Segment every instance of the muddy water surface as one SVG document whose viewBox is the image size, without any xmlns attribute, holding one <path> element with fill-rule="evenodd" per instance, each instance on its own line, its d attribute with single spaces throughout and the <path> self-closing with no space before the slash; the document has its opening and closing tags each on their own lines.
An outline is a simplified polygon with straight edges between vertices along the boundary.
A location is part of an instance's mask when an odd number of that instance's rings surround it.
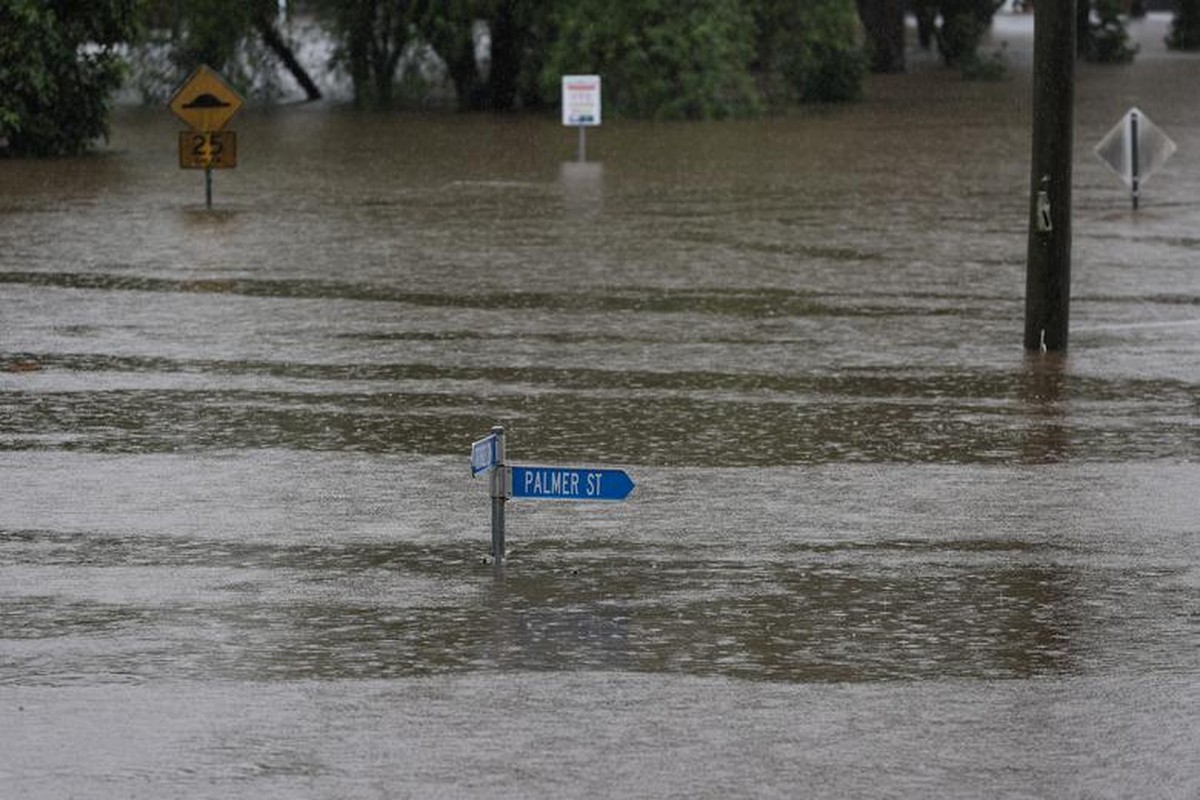
<svg viewBox="0 0 1200 800">
<path fill-rule="evenodd" d="M 1200 61 L 1161 51 L 1161 20 L 1145 23 L 1143 53 L 1131 69 L 1080 68 L 1071 356 L 1027 359 L 1021 350 L 1030 95 L 1018 23 L 1001 20 L 1015 51 L 1012 81 L 970 85 L 919 62 L 910 76 L 872 79 L 866 103 L 763 121 L 686 125 L 616 122 L 591 133 L 588 164 L 572 163 L 575 136 L 550 119 L 405 115 L 373 117 L 309 106 L 247 111 L 236 119 L 241 165 L 215 176 L 215 210 L 205 211 L 201 175 L 176 169 L 175 124 L 163 110 L 120 109 L 109 146 L 92 158 L 0 163 L 0 784 L 3 797 L 792 796 L 1197 796 L 1200 693 L 1200 234 L 1200 107 L 1193 101 Z M 489 498 L 467 467 L 469 444 L 504 423 L 513 461 L 621 466 L 639 483 L 630 502 L 614 506 L 510 503 L 507 567 L 487 566 Z M 1180 144 L 1176 158 L 1145 187 L 1139 213 L 1089 149 L 1135 103 Z"/>
</svg>

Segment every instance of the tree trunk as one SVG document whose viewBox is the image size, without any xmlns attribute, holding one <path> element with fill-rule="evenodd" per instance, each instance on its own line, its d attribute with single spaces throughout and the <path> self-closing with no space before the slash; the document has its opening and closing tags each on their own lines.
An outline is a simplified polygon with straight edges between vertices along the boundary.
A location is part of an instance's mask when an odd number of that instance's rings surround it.
<svg viewBox="0 0 1200 800">
<path fill-rule="evenodd" d="M 354 105 L 359 108 L 367 108 L 372 104 L 371 67 L 371 53 L 373 37 L 373 20 L 374 10 L 373 3 L 360 2 L 343 12 L 347 15 L 348 25 L 347 57 L 354 95 Z"/>
<path fill-rule="evenodd" d="M 392 109 L 394 97 L 394 61 L 386 50 L 376 49 L 373 55 L 373 75 L 375 84 L 374 105 L 376 110 L 387 111 Z"/>
<path fill-rule="evenodd" d="M 1088 57 L 1092 48 L 1091 5 L 1090 0 L 1077 0 L 1076 11 L 1076 46 L 1077 54 L 1081 57 Z"/>
<path fill-rule="evenodd" d="M 263 41 L 280 59 L 303 89 L 309 101 L 319 100 L 322 96 L 320 91 L 271 21 L 267 14 L 263 13 L 256 17 L 255 24 L 259 31 Z"/>
<path fill-rule="evenodd" d="M 877 73 L 895 73 L 904 72 L 906 68 L 905 55 L 905 27 L 904 20 L 905 4 L 904 0 L 858 0 L 859 14 L 868 40 L 871 70 Z"/>
<path fill-rule="evenodd" d="M 481 82 L 479 73 L 472 54 L 469 58 L 458 58 L 448 61 L 448 70 L 456 90 L 458 110 L 463 111 L 481 111 L 487 107 L 486 87 Z"/>
<path fill-rule="evenodd" d="M 519 32 L 513 16 L 513 4 L 510 0 L 499 4 L 497 11 L 490 21 L 491 43 L 491 63 L 488 78 L 488 103 L 492 111 L 510 111 L 515 105 L 518 89 L 518 82 L 521 65 L 521 55 L 519 43 Z"/>
<path fill-rule="evenodd" d="M 1167 46 L 1172 49 L 1188 51 L 1200 50 L 1200 0 L 1178 0 L 1170 32 L 1167 38 Z"/>
<path fill-rule="evenodd" d="M 938 10 L 938 4 L 929 0 L 913 2 L 913 12 L 916 18 L 919 46 L 925 50 L 931 50 L 935 39 Z"/>
<path fill-rule="evenodd" d="M 373 21 L 373 28 L 371 42 L 371 65 L 375 86 L 374 106 L 378 110 L 391 110 L 393 105 L 394 70 L 390 47 L 402 47 L 402 43 L 392 43 L 391 36 L 393 25 L 393 10 L 390 3 L 384 2 L 380 6 Z"/>
</svg>

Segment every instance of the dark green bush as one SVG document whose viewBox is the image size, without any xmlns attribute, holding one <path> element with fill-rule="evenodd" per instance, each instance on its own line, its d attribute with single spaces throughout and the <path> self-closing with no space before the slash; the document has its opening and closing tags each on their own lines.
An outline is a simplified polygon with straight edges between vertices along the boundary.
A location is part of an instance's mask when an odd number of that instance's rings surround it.
<svg viewBox="0 0 1200 800">
<path fill-rule="evenodd" d="M 547 99 L 557 100 L 562 74 L 601 74 L 603 81 L 602 97 L 608 114 L 655 119 L 707 119 L 753 115 L 761 110 L 760 96 L 748 70 L 753 54 L 753 29 L 738 0 L 633 0 L 616 4 L 606 0 L 577 0 L 563 5 L 556 18 L 556 32 L 543 73 L 542 88 Z"/>
<path fill-rule="evenodd" d="M 0 154 L 43 156 L 79 153 L 87 149 L 94 140 L 107 135 L 107 116 L 111 93 L 120 86 L 124 68 L 115 48 L 134 35 L 138 0 L 0 0 Z"/>
<path fill-rule="evenodd" d="M 1098 22 L 1089 25 L 1083 44 L 1083 55 L 1087 60 L 1098 63 L 1130 63 L 1139 49 L 1131 42 L 1126 25 L 1121 15 L 1124 9 L 1122 0 L 1095 0 L 1094 8 Z"/>
<path fill-rule="evenodd" d="M 1006 45 L 1002 43 L 1000 47 L 988 56 L 980 56 L 977 52 L 962 60 L 960 67 L 963 77 L 968 80 L 983 81 L 998 81 L 1007 77 L 1009 67 L 1006 49 Z"/>
<path fill-rule="evenodd" d="M 1176 10 L 1166 42 L 1169 48 L 1179 50 L 1200 50 L 1200 0 L 1176 0 Z"/>
<path fill-rule="evenodd" d="M 956 9 L 944 18 L 937 35 L 939 50 L 945 63 L 949 66 L 960 66 L 966 61 L 975 58 L 979 44 L 987 30 L 987 24 L 969 9 Z"/>
<path fill-rule="evenodd" d="M 861 95 L 863 80 L 867 70 L 867 59 L 861 39 L 858 16 L 853 3 L 848 0 L 812 0 L 802 3 L 779 0 L 762 0 L 754 5 L 758 56 L 755 69 L 768 101 L 776 107 L 794 101 L 809 102 L 833 102 L 857 99 Z"/>
</svg>

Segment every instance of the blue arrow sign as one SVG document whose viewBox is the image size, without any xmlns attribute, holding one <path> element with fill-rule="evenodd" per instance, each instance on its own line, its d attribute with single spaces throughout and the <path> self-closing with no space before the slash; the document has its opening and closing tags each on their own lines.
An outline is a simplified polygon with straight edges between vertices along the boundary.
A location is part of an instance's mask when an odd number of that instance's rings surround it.
<svg viewBox="0 0 1200 800">
<path fill-rule="evenodd" d="M 496 434 L 492 434 L 473 443 L 471 453 L 471 463 L 472 475 L 476 476 L 489 472 L 497 466 L 499 461 L 498 446 L 498 438 Z"/>
<path fill-rule="evenodd" d="M 625 499 L 636 486 L 629 475 L 622 470 L 561 467 L 531 467 L 513 466 L 511 470 L 510 493 L 511 498 L 572 500 L 579 501 L 620 501 Z"/>
</svg>

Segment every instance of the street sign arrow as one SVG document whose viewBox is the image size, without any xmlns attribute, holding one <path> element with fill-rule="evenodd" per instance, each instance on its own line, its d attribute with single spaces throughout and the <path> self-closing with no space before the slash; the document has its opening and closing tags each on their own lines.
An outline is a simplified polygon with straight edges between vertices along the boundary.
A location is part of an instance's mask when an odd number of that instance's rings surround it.
<svg viewBox="0 0 1200 800">
<path fill-rule="evenodd" d="M 510 496 L 515 499 L 545 499 L 579 501 L 621 501 L 627 498 L 636 485 L 624 470 L 558 467 L 512 466 L 509 484 Z"/>
</svg>

